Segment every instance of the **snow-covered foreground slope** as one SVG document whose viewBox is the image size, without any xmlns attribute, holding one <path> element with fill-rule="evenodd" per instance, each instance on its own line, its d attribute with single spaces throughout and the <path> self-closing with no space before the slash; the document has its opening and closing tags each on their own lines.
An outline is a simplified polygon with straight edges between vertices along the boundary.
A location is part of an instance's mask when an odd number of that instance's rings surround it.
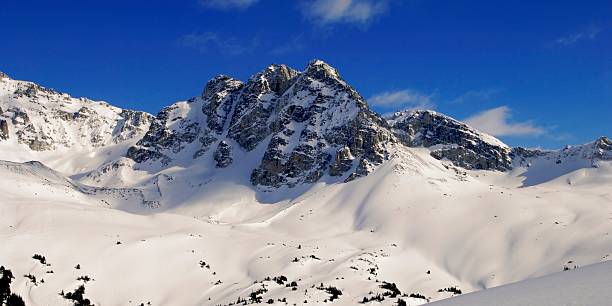
<svg viewBox="0 0 612 306">
<path fill-rule="evenodd" d="M 198 218 L 169 212 L 150 215 L 133 214 L 111 208 L 94 195 L 84 192 L 52 173 L 32 177 L 28 171 L 33 165 L 5 164 L 0 168 L 0 189 L 3 195 L 0 205 L 0 263 L 12 269 L 17 278 L 12 288 L 33 305 L 69 305 L 58 293 L 71 291 L 85 283 L 85 295 L 98 305 L 125 305 L 150 302 L 154 305 L 203 305 L 228 304 L 257 292 L 263 301 L 285 299 L 289 304 L 308 302 L 317 305 L 332 297 L 334 287 L 343 293 L 333 302 L 339 305 L 350 305 L 381 295 L 383 305 L 392 305 L 400 298 L 413 305 L 450 297 L 453 293 L 438 290 L 454 287 L 465 293 L 607 260 L 612 252 L 612 192 L 609 179 L 585 188 L 553 182 L 532 187 L 512 188 L 515 179 L 507 174 L 480 171 L 474 172 L 448 171 L 449 164 L 431 158 L 426 149 L 412 149 L 398 154 L 372 174 L 354 182 L 315 186 L 296 198 L 272 205 L 253 201 L 219 210 L 215 216 Z M 49 267 L 31 258 L 35 254 L 45 255 Z M 382 282 L 395 283 L 401 294 L 392 294 L 389 286 Z M 25 277 L 26 273 L 36 276 L 37 286 Z M 594 170 L 610 173 L 610 168 L 601 167 Z M 91 281 L 76 280 L 82 276 L 90 276 Z"/>
<path fill-rule="evenodd" d="M 519 282 L 446 300 L 431 305 L 435 306 L 486 306 L 490 305 L 509 306 L 568 306 L 572 305 L 591 306 L 609 306 L 612 300 L 612 292 L 609 288 L 612 284 L 612 262 L 605 262 L 570 271 L 562 272 L 534 279 Z"/>
</svg>

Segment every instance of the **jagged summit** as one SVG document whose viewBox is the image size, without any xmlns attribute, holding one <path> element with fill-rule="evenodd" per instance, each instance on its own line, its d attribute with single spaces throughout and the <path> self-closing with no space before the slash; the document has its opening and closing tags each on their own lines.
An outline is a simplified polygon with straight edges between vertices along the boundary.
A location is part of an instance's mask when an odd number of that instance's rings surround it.
<svg viewBox="0 0 612 306">
<path fill-rule="evenodd" d="M 606 136 L 602 136 L 596 140 L 595 143 L 598 148 L 603 150 L 612 151 L 612 140 Z"/>
<path fill-rule="evenodd" d="M 311 60 L 305 69 L 304 73 L 319 78 L 331 77 L 339 79 L 340 77 L 338 70 L 325 62 L 319 59 Z"/>
<path fill-rule="evenodd" d="M 207 99 L 221 91 L 225 88 L 231 86 L 240 86 L 243 84 L 242 81 L 238 80 L 226 75 L 221 74 L 208 81 L 203 91 L 201 96 L 203 99 Z"/>
<path fill-rule="evenodd" d="M 272 65 L 257 73 L 243 83 L 226 76 L 218 76 L 209 81 L 200 99 L 201 113 L 194 107 L 188 110 L 179 102 L 160 113 L 143 139 L 128 151 L 128 156 L 140 163 L 154 163 L 158 161 L 167 166 L 178 160 L 174 155 L 187 153 L 195 159 L 205 158 L 211 148 L 216 159 L 223 159 L 223 168 L 230 167 L 235 151 L 250 152 L 258 148 L 264 150 L 259 163 L 253 170 L 250 181 L 255 185 L 265 187 L 294 186 L 298 184 L 315 182 L 326 175 L 346 180 L 366 175 L 377 165 L 381 164 L 387 155 L 385 142 L 395 140 L 386 122 L 368 108 L 363 98 L 352 88 L 340 79 L 336 70 L 322 61 L 313 61 L 301 72 L 283 65 Z"/>
</svg>

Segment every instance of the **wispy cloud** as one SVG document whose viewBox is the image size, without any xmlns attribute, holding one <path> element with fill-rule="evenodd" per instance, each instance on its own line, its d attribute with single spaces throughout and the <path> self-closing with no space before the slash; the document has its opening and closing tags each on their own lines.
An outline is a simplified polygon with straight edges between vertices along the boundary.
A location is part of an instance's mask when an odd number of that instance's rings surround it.
<svg viewBox="0 0 612 306">
<path fill-rule="evenodd" d="M 257 47 L 258 41 L 255 37 L 251 41 L 245 42 L 233 37 L 227 37 L 214 32 L 201 32 L 199 33 L 193 33 L 184 35 L 178 39 L 178 44 L 181 46 L 194 49 L 202 53 L 214 51 L 227 55 L 237 55 L 245 53 Z"/>
<path fill-rule="evenodd" d="M 511 110 L 506 105 L 481 112 L 464 120 L 465 123 L 479 130 L 494 136 L 539 136 L 546 133 L 546 129 L 536 125 L 532 121 L 520 122 L 511 122 Z"/>
<path fill-rule="evenodd" d="M 242 10 L 248 8 L 260 0 L 199 0 L 199 4 L 207 8 L 223 10 L 230 10 L 235 9 Z"/>
<path fill-rule="evenodd" d="M 299 36 L 295 36 L 288 41 L 283 44 L 277 45 L 270 50 L 270 54 L 277 56 L 289 54 L 298 52 L 302 51 L 305 47 L 304 43 L 305 39 L 302 35 L 297 35 Z"/>
<path fill-rule="evenodd" d="M 304 16 L 310 20 L 316 23 L 325 25 L 335 23 L 347 23 L 366 24 L 376 17 L 384 13 L 388 10 L 388 0 L 314 0 L 312 1 L 303 1 L 301 4 L 301 9 Z"/>
<path fill-rule="evenodd" d="M 489 100 L 500 92 L 501 90 L 497 88 L 493 88 L 489 89 L 475 90 L 470 90 L 450 101 L 450 103 L 457 104 L 468 102 L 480 102 Z"/>
<path fill-rule="evenodd" d="M 432 100 L 433 94 L 427 95 L 411 89 L 402 89 L 404 90 L 382 92 L 373 96 L 368 99 L 368 103 L 373 106 L 377 106 L 385 108 L 419 109 L 433 109 L 433 104 Z"/>
<path fill-rule="evenodd" d="M 555 43 L 559 45 L 568 46 L 574 45 L 581 41 L 590 40 L 594 40 L 602 30 L 600 27 L 592 26 L 582 31 L 573 33 L 559 38 L 555 40 Z"/>
</svg>

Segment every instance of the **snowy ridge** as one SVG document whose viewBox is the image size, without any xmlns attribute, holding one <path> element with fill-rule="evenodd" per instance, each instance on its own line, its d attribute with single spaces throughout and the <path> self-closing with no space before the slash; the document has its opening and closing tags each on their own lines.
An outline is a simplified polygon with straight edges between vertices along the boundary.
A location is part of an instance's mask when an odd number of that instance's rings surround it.
<svg viewBox="0 0 612 306">
<path fill-rule="evenodd" d="M 388 122 L 399 139 L 407 146 L 421 146 L 430 148 L 432 156 L 437 159 L 446 159 L 452 161 L 455 165 L 468 169 L 477 169 L 506 171 L 510 169 L 512 161 L 510 155 L 511 151 L 509 147 L 494 137 L 478 131 L 465 124 L 452 118 L 433 111 L 412 111 L 397 112 L 388 118 Z"/>
<path fill-rule="evenodd" d="M 37 160 L 51 163 L 55 168 L 64 155 L 73 158 L 79 154 L 91 162 L 84 166 L 92 168 L 100 163 L 99 159 L 84 156 L 98 153 L 112 147 L 118 148 L 110 158 L 126 153 L 121 148 L 141 137 L 148 127 L 152 116 L 143 112 L 124 110 L 110 105 L 105 102 L 98 102 L 83 98 L 73 98 L 67 94 L 48 89 L 31 82 L 13 80 L 7 77 L 0 79 L 0 147 L 3 159 L 16 161 Z M 61 170 L 76 171 L 71 165 L 63 166 Z"/>
</svg>

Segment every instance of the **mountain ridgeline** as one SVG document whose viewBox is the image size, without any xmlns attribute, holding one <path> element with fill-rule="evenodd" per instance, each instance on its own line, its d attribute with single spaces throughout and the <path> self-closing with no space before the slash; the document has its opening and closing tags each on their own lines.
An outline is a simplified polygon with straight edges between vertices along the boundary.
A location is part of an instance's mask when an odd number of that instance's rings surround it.
<svg viewBox="0 0 612 306">
<path fill-rule="evenodd" d="M 251 170 L 250 183 L 263 190 L 285 186 L 289 187 L 317 182 L 323 179 L 330 181 L 350 181 L 367 175 L 391 157 L 395 150 L 411 147 L 429 147 L 431 157 L 452 162 L 454 166 L 470 169 L 505 171 L 528 164 L 535 157 L 545 157 L 562 161 L 567 155 L 589 160 L 595 167 L 597 160 L 612 160 L 612 142 L 606 136 L 584 146 L 570 147 L 560 151 L 545 151 L 511 148 L 492 136 L 482 133 L 461 122 L 433 111 L 404 111 L 385 118 L 370 110 L 364 98 L 341 78 L 337 70 L 320 60 L 314 60 L 301 72 L 283 65 L 272 65 L 243 82 L 221 74 L 208 82 L 200 96 L 164 108 L 155 117 L 146 113 L 119 109 L 102 102 L 74 98 L 29 82 L 10 80 L 6 74 L 0 74 L 0 145 L 13 141 L 34 151 L 42 152 L 65 149 L 101 147 L 115 145 L 123 148 L 122 155 L 134 161 L 133 168 L 165 169 L 178 165 L 186 167 L 198 163 L 212 162 L 217 172 L 233 166 L 243 167 L 242 160 L 247 155 L 257 156 L 257 164 Z"/>
</svg>

